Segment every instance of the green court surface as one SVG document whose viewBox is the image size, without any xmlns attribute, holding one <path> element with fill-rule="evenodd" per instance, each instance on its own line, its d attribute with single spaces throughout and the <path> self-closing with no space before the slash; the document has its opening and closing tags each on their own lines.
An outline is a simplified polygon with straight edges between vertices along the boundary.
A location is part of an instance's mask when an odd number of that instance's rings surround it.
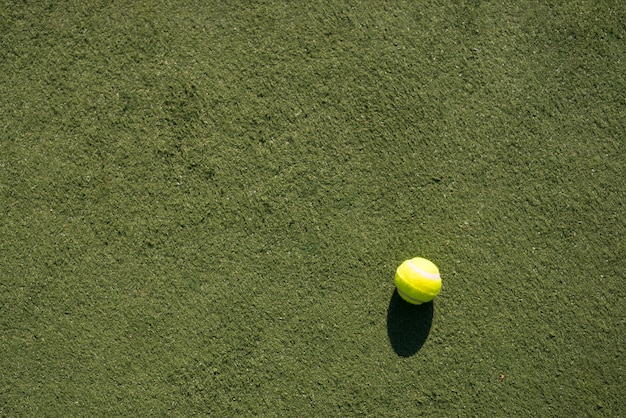
<svg viewBox="0 0 626 418">
<path fill-rule="evenodd" d="M 4 0 L 0 8 L 0 416 L 414 417 L 419 416 L 626 417 L 626 307 L 624 302 L 626 266 L 626 9 L 622 1 L 325 1 L 28 1 Z M 398 297 L 393 282 L 396 266 L 415 255 L 431 259 L 440 269 L 444 289 L 432 303 L 412 307 Z"/>
</svg>

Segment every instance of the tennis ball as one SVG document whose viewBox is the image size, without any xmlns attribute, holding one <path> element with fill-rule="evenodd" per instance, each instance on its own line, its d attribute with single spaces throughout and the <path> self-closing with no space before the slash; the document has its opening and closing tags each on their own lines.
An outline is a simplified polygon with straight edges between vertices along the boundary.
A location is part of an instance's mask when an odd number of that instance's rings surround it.
<svg viewBox="0 0 626 418">
<path fill-rule="evenodd" d="M 412 304 L 418 305 L 429 301 L 435 298 L 441 290 L 441 280 L 438 268 L 433 262 L 423 258 L 417 257 L 405 261 L 396 269 L 395 282 L 398 292 L 402 299 Z"/>
</svg>

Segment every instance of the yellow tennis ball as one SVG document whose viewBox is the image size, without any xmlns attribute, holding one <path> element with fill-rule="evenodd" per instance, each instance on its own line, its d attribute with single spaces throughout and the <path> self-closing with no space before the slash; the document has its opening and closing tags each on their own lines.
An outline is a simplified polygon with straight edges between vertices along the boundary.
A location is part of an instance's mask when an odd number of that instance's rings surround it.
<svg viewBox="0 0 626 418">
<path fill-rule="evenodd" d="M 397 269 L 395 277 L 395 282 L 398 292 L 402 299 L 412 304 L 418 305 L 432 300 L 438 295 L 441 289 L 441 280 L 439 271 L 436 265 L 427 259 L 417 257 L 403 262 Z"/>
</svg>

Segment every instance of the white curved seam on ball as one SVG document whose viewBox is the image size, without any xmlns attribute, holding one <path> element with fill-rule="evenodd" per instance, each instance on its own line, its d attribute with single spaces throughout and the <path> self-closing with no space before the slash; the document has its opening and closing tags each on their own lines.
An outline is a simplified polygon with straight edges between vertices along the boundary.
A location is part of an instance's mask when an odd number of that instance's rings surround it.
<svg viewBox="0 0 626 418">
<path fill-rule="evenodd" d="M 425 302 L 419 299 L 413 297 L 409 295 L 405 292 L 404 292 L 399 289 L 398 288 L 398 292 L 405 297 L 415 302 L 424 303 L 426 303 Z"/>
<path fill-rule="evenodd" d="M 412 269 L 422 276 L 429 279 L 436 280 L 440 279 L 440 274 L 438 273 L 433 273 L 427 272 L 419 268 L 413 264 L 412 260 L 409 260 L 409 264 Z"/>
</svg>

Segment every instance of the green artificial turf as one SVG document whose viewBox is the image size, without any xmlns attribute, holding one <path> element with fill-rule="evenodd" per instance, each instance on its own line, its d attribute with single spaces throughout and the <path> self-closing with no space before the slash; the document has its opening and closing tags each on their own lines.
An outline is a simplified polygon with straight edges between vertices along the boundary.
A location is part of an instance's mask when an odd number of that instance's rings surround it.
<svg viewBox="0 0 626 418">
<path fill-rule="evenodd" d="M 625 272 L 626 10 L 622 1 L 324 1 L 4 1 L 0 10 L 0 416 L 243 416 L 318 417 L 351 416 L 626 416 L 626 343 Z M 429 258 L 440 267 L 444 286 L 432 305 L 408 306 L 394 292 L 394 268 L 413 255 Z"/>
</svg>

